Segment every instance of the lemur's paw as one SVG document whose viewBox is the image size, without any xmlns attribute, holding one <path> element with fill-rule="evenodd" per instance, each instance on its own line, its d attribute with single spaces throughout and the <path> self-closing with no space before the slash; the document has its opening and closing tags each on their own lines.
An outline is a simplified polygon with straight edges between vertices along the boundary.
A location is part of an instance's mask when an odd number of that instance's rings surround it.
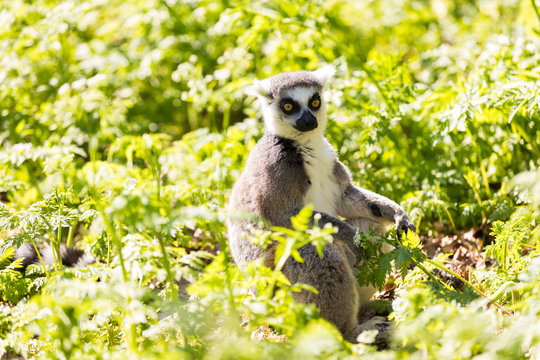
<svg viewBox="0 0 540 360">
<path fill-rule="evenodd" d="M 376 316 L 363 323 L 358 325 L 355 329 L 355 343 L 368 343 L 373 345 L 382 346 L 388 345 L 390 343 L 393 331 L 393 329 L 388 319 L 384 317 L 380 316 Z"/>
<path fill-rule="evenodd" d="M 416 232 L 416 227 L 412 222 L 408 216 L 405 213 L 395 217 L 396 230 L 398 234 L 398 237 L 401 238 L 401 234 L 402 232 L 406 233 L 409 230 L 413 232 Z"/>
</svg>

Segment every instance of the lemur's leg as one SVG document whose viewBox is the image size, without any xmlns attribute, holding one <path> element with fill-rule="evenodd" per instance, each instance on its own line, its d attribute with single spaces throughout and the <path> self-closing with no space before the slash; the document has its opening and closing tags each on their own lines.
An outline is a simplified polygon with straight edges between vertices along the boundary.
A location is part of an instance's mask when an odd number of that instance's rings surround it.
<svg viewBox="0 0 540 360">
<path fill-rule="evenodd" d="M 370 330 L 379 330 L 374 343 L 388 343 L 391 335 L 389 322 L 386 318 L 378 316 L 364 317 L 363 321 L 359 321 L 360 297 L 365 294 L 359 286 L 355 277 L 352 272 L 352 267 L 340 248 L 340 242 L 328 243 L 323 253 L 323 258 L 319 257 L 314 246 L 310 243 L 298 250 L 305 263 L 296 262 L 292 257 L 288 259 L 283 269 L 284 275 L 293 283 L 302 282 L 313 286 L 318 290 L 318 294 L 305 290 L 295 294 L 295 300 L 304 303 L 314 303 L 319 310 L 322 317 L 335 325 L 343 335 L 345 339 L 353 343 L 358 343 L 357 337 L 363 332 Z M 365 301 L 369 300 L 370 295 Z"/>
<path fill-rule="evenodd" d="M 281 271 L 291 283 L 303 283 L 311 285 L 317 289 L 317 294 L 304 290 L 295 294 L 295 300 L 302 303 L 314 303 L 320 312 L 321 316 L 336 326 L 348 341 L 356 342 L 355 336 L 358 326 L 358 296 L 356 279 L 352 273 L 350 264 L 340 249 L 338 242 L 333 242 L 326 245 L 321 258 L 312 244 L 308 244 L 299 249 L 300 254 L 304 260 L 303 264 L 290 257 Z"/>
<path fill-rule="evenodd" d="M 357 342 L 356 338 L 362 331 L 385 328 L 384 318 L 379 317 L 359 323 L 360 311 L 364 314 L 367 309 L 366 305 L 376 290 L 372 287 L 360 287 L 356 279 L 356 266 L 362 259 L 361 248 L 353 244 L 358 225 L 362 230 L 369 229 L 368 220 L 362 219 L 357 219 L 350 224 L 330 215 L 316 211 L 312 218 L 312 224 L 317 214 L 319 218 L 318 223 L 320 227 L 330 223 L 339 230 L 334 235 L 336 241 L 326 245 L 322 259 L 317 253 L 315 248 L 311 243 L 298 250 L 305 262 L 300 263 L 289 257 L 282 271 L 291 283 L 302 282 L 313 286 L 318 290 L 318 294 L 306 290 L 294 295 L 298 302 L 315 304 L 324 318 L 336 325 L 348 341 Z M 290 217 L 295 215 L 297 211 L 286 215 L 279 225 L 290 227 Z M 265 263 L 268 267 L 274 261 L 271 250 L 265 254 Z"/>
<path fill-rule="evenodd" d="M 354 238 L 357 230 L 364 232 L 369 232 L 373 227 L 376 231 L 383 232 L 385 229 L 385 225 L 368 219 L 363 218 L 347 219 L 346 222 L 324 213 L 317 212 L 320 216 L 319 225 L 324 226 L 327 222 L 338 228 L 338 232 L 334 235 L 337 241 L 336 245 L 340 247 L 341 252 L 348 262 L 353 279 L 351 285 L 355 290 L 357 294 L 358 302 L 357 320 L 376 315 L 368 305 L 372 297 L 378 289 L 372 286 L 360 287 L 356 279 L 359 270 L 355 267 L 362 261 L 362 249 L 354 243 Z M 388 247 L 382 251 L 390 251 L 392 247 Z"/>
</svg>

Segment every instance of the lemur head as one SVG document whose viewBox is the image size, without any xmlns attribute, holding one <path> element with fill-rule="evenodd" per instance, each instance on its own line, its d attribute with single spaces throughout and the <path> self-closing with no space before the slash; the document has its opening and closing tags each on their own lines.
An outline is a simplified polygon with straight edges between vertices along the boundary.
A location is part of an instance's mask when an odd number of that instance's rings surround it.
<svg viewBox="0 0 540 360">
<path fill-rule="evenodd" d="M 335 68 L 329 65 L 314 71 L 299 71 L 282 73 L 263 80 L 257 80 L 246 92 L 250 95 L 257 96 L 262 106 L 263 116 L 267 130 L 279 136 L 300 141 L 323 135 L 326 124 L 326 104 L 321 96 L 321 92 L 325 84 L 335 73 Z"/>
</svg>

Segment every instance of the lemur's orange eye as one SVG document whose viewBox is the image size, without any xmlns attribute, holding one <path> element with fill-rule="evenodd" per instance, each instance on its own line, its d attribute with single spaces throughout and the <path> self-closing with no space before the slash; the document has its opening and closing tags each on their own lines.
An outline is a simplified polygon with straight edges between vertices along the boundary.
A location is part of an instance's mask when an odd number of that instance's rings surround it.
<svg viewBox="0 0 540 360">
<path fill-rule="evenodd" d="M 297 111 L 298 111 L 298 106 L 296 102 L 292 99 L 288 98 L 285 98 L 280 101 L 280 107 L 282 111 L 283 112 L 287 115 L 291 115 Z"/>
<path fill-rule="evenodd" d="M 309 108 L 314 111 L 320 110 L 319 109 L 321 105 L 321 101 L 320 97 L 318 93 L 315 93 L 311 98 L 309 101 Z"/>
</svg>

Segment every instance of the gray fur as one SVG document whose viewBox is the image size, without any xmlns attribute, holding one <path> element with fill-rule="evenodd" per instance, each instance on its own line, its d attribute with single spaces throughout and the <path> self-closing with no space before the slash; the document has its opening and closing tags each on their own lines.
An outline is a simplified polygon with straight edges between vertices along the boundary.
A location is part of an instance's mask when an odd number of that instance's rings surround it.
<svg viewBox="0 0 540 360">
<path fill-rule="evenodd" d="M 267 94 L 271 99 L 275 99 L 285 90 L 300 86 L 307 87 L 314 87 L 320 90 L 324 85 L 312 72 L 306 71 L 296 71 L 294 72 L 282 73 L 268 78 L 269 86 Z"/>
<path fill-rule="evenodd" d="M 338 186 L 339 192 L 330 207 L 335 213 L 325 213 L 314 209 L 314 214 L 320 214 L 319 227 L 329 223 L 338 228 L 334 242 L 327 245 L 321 259 L 312 244 L 307 244 L 299 250 L 304 262 L 300 263 L 289 257 L 282 271 L 291 283 L 301 282 L 314 286 L 318 291 L 318 295 L 305 290 L 295 295 L 297 301 L 315 304 L 323 317 L 337 326 L 347 340 L 354 342 L 362 331 L 381 328 L 381 321 L 376 319 L 358 323 L 374 291 L 372 287 L 360 288 L 355 278 L 357 264 L 362 260 L 361 250 L 353 243 L 356 230 L 367 232 L 371 226 L 383 231 L 388 224 L 395 224 L 397 229 L 416 229 L 402 208 L 394 202 L 380 195 L 353 185 L 349 171 L 337 158 L 334 153 L 330 153 L 330 161 L 334 161 L 327 175 L 311 172 L 317 179 L 310 178 L 307 174 L 308 160 L 327 161 L 328 151 L 323 160 L 312 158 L 318 154 L 310 146 L 312 139 L 319 146 L 324 137 L 324 128 L 301 133 L 297 133 L 281 123 L 281 127 L 269 126 L 278 121 L 281 115 L 274 110 L 267 111 L 284 91 L 288 97 L 294 96 L 296 88 L 310 88 L 318 93 L 324 85 L 320 73 L 301 71 L 280 74 L 254 84 L 259 90 L 256 95 L 269 101 L 262 101 L 264 118 L 267 128 L 284 133 L 278 134 L 267 131 L 250 153 L 243 172 L 233 188 L 228 207 L 230 214 L 244 213 L 263 219 L 273 226 L 291 227 L 291 218 L 307 205 L 305 197 L 314 180 L 324 183 L 329 178 L 319 176 L 329 176 L 332 187 Z M 265 265 L 274 266 L 273 245 L 264 250 L 250 242 L 250 228 L 256 222 L 231 216 L 228 221 L 230 251 L 239 266 L 262 257 Z M 313 112 L 321 121 L 326 115 L 322 112 Z M 387 331 L 380 336 L 389 336 Z M 301 92 L 305 99 L 305 89 Z"/>
</svg>

